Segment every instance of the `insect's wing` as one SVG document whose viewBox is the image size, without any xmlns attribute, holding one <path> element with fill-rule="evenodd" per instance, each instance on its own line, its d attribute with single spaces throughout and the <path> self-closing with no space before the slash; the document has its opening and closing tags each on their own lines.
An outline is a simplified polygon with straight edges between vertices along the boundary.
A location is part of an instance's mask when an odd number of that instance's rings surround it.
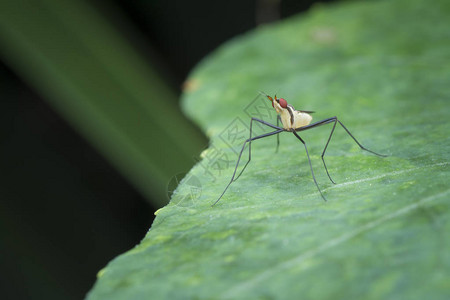
<svg viewBox="0 0 450 300">
<path fill-rule="evenodd" d="M 290 107 L 295 111 L 302 113 L 306 113 L 310 114 L 315 113 L 315 111 L 301 110 L 296 110 L 292 105 L 288 104 L 288 107 Z"/>
</svg>

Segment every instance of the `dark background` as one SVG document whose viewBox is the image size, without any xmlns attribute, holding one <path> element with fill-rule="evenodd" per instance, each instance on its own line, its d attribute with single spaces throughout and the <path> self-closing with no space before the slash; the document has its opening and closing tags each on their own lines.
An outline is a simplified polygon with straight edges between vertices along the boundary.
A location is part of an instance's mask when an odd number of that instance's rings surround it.
<svg viewBox="0 0 450 300">
<path fill-rule="evenodd" d="M 47 105 L 46 101 L 10 69 L 7 61 L 0 61 L 0 168 L 2 177 L 0 187 L 0 259 L 2 275 L 0 290 L 3 299 L 79 299 L 84 297 L 95 281 L 96 273 L 112 259 L 137 244 L 144 236 L 153 221 L 153 212 L 159 207 L 153 207 L 101 156 L 59 116 Z M 106 1 L 91 1 L 99 12 L 105 15 L 120 32 L 126 22 L 128 34 L 131 26 L 136 35 L 126 35 L 130 43 L 157 65 L 162 76 L 178 94 L 190 69 L 206 55 L 228 39 L 250 30 L 260 24 L 278 20 L 308 9 L 316 1 L 273 1 L 269 0 L 251 1 L 183 1 L 145 0 L 135 1 L 110 0 Z"/>
</svg>

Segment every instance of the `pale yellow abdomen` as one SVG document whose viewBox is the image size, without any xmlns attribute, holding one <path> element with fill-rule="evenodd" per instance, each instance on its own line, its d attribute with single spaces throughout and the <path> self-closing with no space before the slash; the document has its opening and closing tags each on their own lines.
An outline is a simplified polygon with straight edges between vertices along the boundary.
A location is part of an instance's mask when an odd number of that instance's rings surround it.
<svg viewBox="0 0 450 300">
<path fill-rule="evenodd" d="M 300 112 L 296 111 L 295 114 L 296 114 L 294 120 L 294 125 L 293 127 L 294 129 L 305 126 L 310 124 L 312 120 L 312 116 L 307 113 Z"/>
</svg>

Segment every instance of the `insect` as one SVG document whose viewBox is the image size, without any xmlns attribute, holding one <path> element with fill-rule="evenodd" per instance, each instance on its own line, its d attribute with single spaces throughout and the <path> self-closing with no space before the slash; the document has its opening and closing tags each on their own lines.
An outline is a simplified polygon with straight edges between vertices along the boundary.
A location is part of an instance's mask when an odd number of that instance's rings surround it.
<svg viewBox="0 0 450 300">
<path fill-rule="evenodd" d="M 306 144 L 304 140 L 300 137 L 299 132 L 315 128 L 326 124 L 333 123 L 333 126 L 321 156 L 328 177 L 333 184 L 335 184 L 328 171 L 324 158 L 324 156 L 337 124 L 338 122 L 362 150 L 364 150 L 381 157 L 386 157 L 386 155 L 380 154 L 366 148 L 361 144 L 357 140 L 336 116 L 332 117 L 310 124 L 312 120 L 311 114 L 315 111 L 296 110 L 292 105 L 288 104 L 286 100 L 282 98 L 273 97 L 261 92 L 262 95 L 268 98 L 277 113 L 277 126 L 257 118 L 251 118 L 250 125 L 250 137 L 244 143 L 241 150 L 231 179 L 220 196 L 212 205 L 213 206 L 219 202 L 231 184 L 240 177 L 251 160 L 251 142 L 263 138 L 275 135 L 277 135 L 277 152 L 279 145 L 279 133 L 286 132 L 292 133 L 304 146 L 308 160 L 313 180 L 323 200 L 327 201 L 320 189 L 316 179 L 314 173 Z M 275 131 L 252 137 L 252 130 L 253 122 L 258 122 L 271 128 Z M 248 160 L 239 174 L 236 176 L 237 169 L 244 150 L 248 142 L 249 156 Z M 281 120 L 282 127 L 278 126 Z"/>
</svg>

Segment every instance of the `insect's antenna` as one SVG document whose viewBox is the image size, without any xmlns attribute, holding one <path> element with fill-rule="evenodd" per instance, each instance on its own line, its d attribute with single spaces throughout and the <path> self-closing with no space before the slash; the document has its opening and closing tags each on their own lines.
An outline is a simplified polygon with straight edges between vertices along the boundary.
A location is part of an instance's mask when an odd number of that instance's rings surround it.
<svg viewBox="0 0 450 300">
<path fill-rule="evenodd" d="M 268 98 L 269 100 L 273 102 L 273 98 L 265 93 L 261 91 L 259 93 L 264 96 Z M 278 153 L 278 152 L 280 141 L 279 135 L 277 135 L 277 140 L 276 153 Z M 279 125 L 279 123 L 281 120 L 279 115 L 277 115 L 277 128 Z M 275 99 L 277 99 L 276 94 L 274 95 Z M 238 178 L 240 176 L 239 174 Z M 273 106 L 273 103 L 272 104 Z"/>
<path fill-rule="evenodd" d="M 265 93 L 260 91 L 259 93 L 264 96 L 268 98 L 271 102 L 273 102 L 273 98 L 269 95 Z"/>
</svg>

